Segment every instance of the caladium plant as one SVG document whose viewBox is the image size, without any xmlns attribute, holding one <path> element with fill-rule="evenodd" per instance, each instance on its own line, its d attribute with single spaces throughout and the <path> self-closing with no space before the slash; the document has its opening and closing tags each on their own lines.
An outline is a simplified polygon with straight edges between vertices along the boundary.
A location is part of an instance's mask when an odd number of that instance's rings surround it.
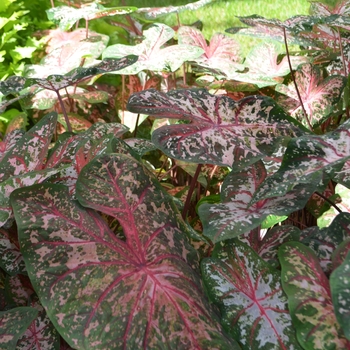
<svg viewBox="0 0 350 350">
<path fill-rule="evenodd" d="M 28 67 L 25 77 L 12 77 L 0 83 L 2 110 L 15 103 L 17 109 L 0 116 L 0 130 L 5 135 L 0 146 L 0 320 L 6 336 L 0 338 L 0 348 L 97 349 L 286 349 L 350 348 L 349 307 L 349 216 L 346 198 L 349 186 L 349 131 L 348 32 L 350 28 L 347 2 L 340 0 L 311 4 L 311 16 L 296 16 L 283 21 L 256 16 L 240 17 L 249 27 L 229 31 L 272 39 L 257 46 L 242 61 L 238 56 L 239 47 L 232 37 L 215 33 L 209 43 L 200 30 L 187 26 L 174 29 L 159 23 L 140 24 L 165 13 L 196 8 L 214 1 L 203 0 L 177 7 L 151 8 L 106 8 L 86 0 L 80 6 L 73 0 L 64 8 L 56 7 L 48 12 L 61 27 L 68 28 L 82 17 L 86 25 L 69 33 L 51 32 L 52 41 L 41 64 Z M 74 127 L 72 132 L 61 133 L 67 121 L 52 112 L 36 124 L 38 109 L 66 111 Z M 122 36 L 111 16 L 131 11 L 122 22 L 133 28 L 128 38 Z M 327 206 L 336 209 L 332 224 L 315 225 Z M 132 138 L 126 127 L 114 122 L 118 116 L 134 129 Z M 308 119 L 300 116 L 299 110 L 304 108 Z M 25 133 L 27 121 L 35 126 Z M 45 91 L 51 91 L 58 96 L 53 98 Z M 55 99 L 65 99 L 60 107 Z M 339 183 L 344 186 L 344 192 L 338 191 Z M 97 18 L 109 16 L 108 22 Z M 126 120 L 132 113 L 134 121 Z"/>
</svg>

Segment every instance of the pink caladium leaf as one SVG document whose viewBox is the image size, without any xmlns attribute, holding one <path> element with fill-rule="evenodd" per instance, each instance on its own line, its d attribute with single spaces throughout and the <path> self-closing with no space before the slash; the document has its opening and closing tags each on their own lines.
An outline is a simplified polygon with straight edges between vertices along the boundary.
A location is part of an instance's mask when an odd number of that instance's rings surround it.
<svg viewBox="0 0 350 350">
<path fill-rule="evenodd" d="M 346 121 L 335 130 L 323 135 L 311 135 L 298 137 L 291 140 L 288 144 L 280 169 L 274 174 L 265 180 L 265 181 L 254 195 L 254 200 L 259 200 L 270 197 L 281 196 L 295 186 L 302 184 L 311 184 L 318 187 L 324 176 L 328 176 L 333 177 L 336 172 L 340 171 L 346 161 L 350 160 L 350 153 L 349 132 L 350 122 Z"/>
<path fill-rule="evenodd" d="M 7 276 L 5 282 L 5 286 L 8 304 L 12 306 L 15 305 L 16 307 L 23 306 L 27 306 L 30 300 L 34 298 L 35 294 L 34 290 L 27 275 L 18 274 L 13 276 Z"/>
<path fill-rule="evenodd" d="M 0 266 L 7 274 L 11 276 L 15 275 L 19 273 L 26 273 L 25 265 L 20 249 L 18 241 L 6 230 L 0 228 Z"/>
<path fill-rule="evenodd" d="M 204 282 L 210 298 L 219 306 L 222 314 L 222 322 L 225 328 L 234 338 L 239 339 L 243 349 L 300 349 L 292 324 L 291 316 L 288 311 L 287 298 L 283 292 L 280 280 L 280 273 L 262 260 L 253 250 L 243 243 L 237 240 L 223 242 L 215 248 L 212 257 L 203 259 L 201 266 Z"/>
<path fill-rule="evenodd" d="M 332 256 L 339 245 L 344 241 L 350 237 L 350 213 L 345 213 L 345 212 L 337 215 L 331 224 L 326 228 L 320 229 L 316 227 L 307 228 L 301 232 L 301 242 L 313 250 L 318 257 L 320 265 L 325 273 L 330 273 L 334 267 L 333 266 Z"/>
<path fill-rule="evenodd" d="M 332 15 L 336 15 L 349 16 L 350 14 L 350 5 L 348 1 L 346 0 L 338 0 L 327 3 L 328 2 L 321 2 L 314 1 L 316 2 L 311 2 L 310 11 L 312 15 L 320 16 L 324 16 L 324 17 Z"/>
<path fill-rule="evenodd" d="M 237 173 L 231 172 L 225 179 L 221 189 L 221 203 L 212 205 L 205 203 L 199 207 L 198 212 L 203 225 L 203 233 L 214 242 L 236 237 L 249 231 L 259 226 L 268 215 L 287 215 L 304 207 L 307 201 L 315 189 L 311 186 L 301 185 L 290 191 L 283 197 L 276 197 L 262 200 L 251 204 L 251 201 L 256 190 L 265 179 L 266 175 L 266 171 L 262 161 L 258 162 L 250 166 L 244 171 Z"/>
<path fill-rule="evenodd" d="M 333 270 L 334 270 L 342 264 L 345 260 L 350 250 L 350 235 L 341 243 L 340 243 L 333 253 L 332 256 L 332 266 Z"/>
<path fill-rule="evenodd" d="M 0 347 L 3 349 L 16 349 L 16 344 L 18 340 L 26 330 L 31 323 L 38 315 L 38 310 L 34 308 L 30 307 L 20 307 L 5 311 L 0 311 Z"/>
<path fill-rule="evenodd" d="M 224 335 L 211 308 L 202 291 L 198 268 L 198 256 L 186 238 L 186 227 L 174 204 L 153 176 L 143 166 L 130 156 L 118 154 L 110 154 L 97 157 L 81 170 L 77 184 L 77 198 L 82 205 L 98 210 L 117 219 L 123 229 L 124 239 L 117 238 L 100 215 L 94 210 L 85 208 L 70 199 L 67 188 L 61 185 L 43 184 L 18 190 L 11 195 L 19 230 L 19 235 L 30 278 L 52 322 L 72 347 L 109 348 L 161 348 L 165 343 L 171 348 L 194 348 L 199 349 L 216 348 L 239 349 L 238 345 Z"/>
<path fill-rule="evenodd" d="M 238 17 L 240 21 L 249 26 L 250 27 L 235 27 L 227 29 L 226 31 L 233 34 L 237 33 L 243 35 L 255 36 L 263 39 L 276 40 L 283 43 L 284 41 L 284 35 L 283 28 L 285 29 L 287 37 L 288 45 L 294 45 L 309 46 L 313 42 L 303 37 L 303 33 L 309 29 L 311 29 L 309 24 L 310 20 L 309 16 L 296 16 L 283 21 L 276 19 L 269 19 L 256 15 L 251 15 L 253 16 Z"/>
<path fill-rule="evenodd" d="M 188 124 L 166 125 L 154 131 L 152 137 L 154 144 L 171 157 L 178 159 L 196 163 L 206 163 L 232 167 L 235 149 L 238 148 L 251 153 L 254 161 L 267 155 L 271 155 L 283 140 L 301 133 L 299 129 L 291 123 L 289 118 L 271 98 L 260 96 L 251 96 L 236 102 L 227 96 L 221 95 L 216 96 L 203 89 L 175 90 L 165 93 L 150 89 L 131 95 L 127 107 L 131 112 L 147 114 L 160 118 L 182 119 L 192 122 Z"/>
<path fill-rule="evenodd" d="M 38 315 L 31 323 L 24 333 L 19 339 L 17 343 L 16 349 L 20 350 L 21 349 L 25 350 L 30 349 L 42 350 L 51 349 L 58 349 L 60 342 L 60 337 L 57 331 L 54 327 L 44 309 L 39 302 L 35 300 L 30 302 L 30 305 L 38 310 Z"/>
<path fill-rule="evenodd" d="M 350 299 L 349 287 L 350 279 L 350 239 L 346 243 L 347 253 L 342 264 L 335 269 L 332 273 L 330 277 L 330 285 L 335 314 L 338 321 L 343 330 L 345 335 L 348 340 L 348 345 L 350 345 Z"/>
<path fill-rule="evenodd" d="M 282 82 L 284 76 L 290 73 L 287 57 L 284 57 L 279 63 L 279 55 L 284 53 L 282 46 L 275 42 L 269 41 L 265 41 L 265 42 L 255 46 L 249 53 L 244 61 L 244 65 L 249 71 L 245 73 L 231 72 L 227 78 L 248 83 L 254 84 L 260 88 L 275 85 Z M 300 56 L 290 56 L 291 65 L 294 70 L 298 65 L 307 61 L 306 57 Z"/>
<path fill-rule="evenodd" d="M 134 55 L 130 55 L 119 59 L 110 58 L 104 60 L 97 65 L 85 68 L 86 67 L 81 67 L 75 68 L 66 74 L 64 75 L 54 74 L 56 75 L 50 75 L 45 78 L 28 78 L 24 86 L 35 86 L 49 90 L 58 91 L 69 86 L 79 83 L 83 80 L 88 79 L 94 76 L 120 70 L 136 62 L 138 58 Z"/>
<path fill-rule="evenodd" d="M 157 23 L 151 26 L 143 32 L 144 39 L 141 43 L 134 46 L 118 44 L 109 46 L 104 52 L 102 58 L 120 58 L 129 55 L 138 55 L 138 61 L 132 65 L 119 71 L 119 74 L 136 74 L 143 70 L 174 72 L 186 61 L 195 59 L 203 54 L 203 49 L 190 45 L 181 45 L 181 44 L 162 47 L 166 44 L 166 42 L 173 38 L 175 33 L 173 29 L 166 25 Z"/>
<path fill-rule="evenodd" d="M 0 141 L 0 162 L 1 162 L 3 158 L 16 144 L 22 137 L 24 133 L 24 130 L 20 130 L 16 129 L 18 130 L 14 130 L 7 134 L 3 140 L 4 141 Z"/>
<path fill-rule="evenodd" d="M 42 169 L 47 155 L 52 136 L 55 130 L 57 121 L 57 114 L 53 112 L 47 115 L 20 138 L 16 137 L 17 143 L 7 150 L 6 154 L 4 154 L 0 164 L 0 181 L 2 182 L 8 179 L 12 176 L 16 176 L 33 171 Z"/>
<path fill-rule="evenodd" d="M 196 46 L 201 48 L 205 51 L 202 55 L 194 59 L 195 62 L 202 66 L 208 67 L 212 69 L 221 70 L 228 78 L 232 72 L 238 70 L 243 70 L 244 66 L 237 64 L 240 60 L 239 53 L 239 45 L 234 39 L 220 33 L 217 33 L 213 35 L 208 45 L 201 31 L 195 27 L 187 26 L 181 26 L 178 31 L 178 42 L 181 44 Z"/>
<path fill-rule="evenodd" d="M 282 268 L 282 283 L 283 289 L 288 297 L 288 303 L 294 326 L 296 330 L 298 340 L 304 349 L 323 349 L 333 347 L 340 349 L 349 349 L 350 343 L 346 339 L 335 315 L 334 310 L 329 282 L 322 269 L 316 256 L 312 250 L 299 242 L 287 242 L 280 246 L 278 254 Z"/>
<path fill-rule="evenodd" d="M 322 77 L 319 68 L 311 64 L 307 63 L 307 64 L 300 65 L 295 73 L 295 78 L 302 101 L 310 123 L 313 126 L 317 126 L 326 120 L 332 111 L 332 106 L 337 103 L 346 84 L 346 80 L 345 77 L 339 76 L 331 76 L 324 79 Z M 277 85 L 275 90 L 289 97 L 289 99 L 281 98 L 278 101 L 288 112 L 299 120 L 307 127 L 308 124 L 304 115 L 293 83 L 287 85 Z"/>
<path fill-rule="evenodd" d="M 75 23 L 81 19 L 89 20 L 109 16 L 128 14 L 134 12 L 138 7 L 112 7 L 106 8 L 96 2 L 92 2 L 92 3 L 86 6 L 82 7 L 78 9 L 71 6 L 62 6 L 54 7 L 46 11 L 48 19 L 58 24 L 62 31 L 66 31 L 70 29 Z"/>
<path fill-rule="evenodd" d="M 63 75 L 78 67 L 88 67 L 98 63 L 97 59 L 100 57 L 103 51 L 107 46 L 109 39 L 108 35 L 105 35 L 91 31 L 84 30 L 84 38 L 81 37 L 81 33 L 79 29 L 70 33 L 71 41 L 69 38 L 62 38 L 62 34 L 60 41 L 55 38 L 49 43 L 53 45 L 50 52 L 37 64 L 29 65 L 25 67 L 24 75 L 28 78 L 37 78 L 44 79 L 53 73 Z M 85 38 L 87 34 L 89 38 Z"/>
<path fill-rule="evenodd" d="M 300 231 L 297 227 L 293 226 L 285 225 L 280 226 L 276 226 L 271 229 L 270 228 L 261 240 L 258 234 L 260 230 L 253 230 L 246 234 L 242 235 L 237 238 L 251 247 L 264 261 L 268 263 L 275 268 L 278 268 L 280 264 L 277 255 L 278 247 L 285 242 L 292 241 L 299 241 L 300 237 Z"/>
</svg>

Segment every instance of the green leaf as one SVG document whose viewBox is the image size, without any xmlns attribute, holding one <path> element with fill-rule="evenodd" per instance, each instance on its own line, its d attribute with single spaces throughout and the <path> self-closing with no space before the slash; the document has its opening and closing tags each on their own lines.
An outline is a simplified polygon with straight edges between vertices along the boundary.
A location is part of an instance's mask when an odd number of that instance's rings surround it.
<svg viewBox="0 0 350 350">
<path fill-rule="evenodd" d="M 288 303 L 294 326 L 296 330 L 298 340 L 304 349 L 316 350 L 319 349 L 346 349 L 349 345 L 336 319 L 332 302 L 329 281 L 322 270 L 317 258 L 313 251 L 309 248 L 298 242 L 289 242 L 283 244 L 280 248 L 278 254 L 282 268 L 282 286 L 288 297 Z"/>
<path fill-rule="evenodd" d="M 191 348 L 206 349 L 216 347 L 224 349 L 239 349 L 238 345 L 223 334 L 213 312 L 202 291 L 198 270 L 198 260 L 196 252 L 187 241 L 185 235 L 186 227 L 170 198 L 162 189 L 160 185 L 142 165 L 129 156 L 117 154 L 98 156 L 81 171 L 77 184 L 77 197 L 82 205 L 101 211 L 117 219 L 123 229 L 123 241 L 110 230 L 102 217 L 94 210 L 86 209 L 70 199 L 67 188 L 59 185 L 44 184 L 15 191 L 11 197 L 19 230 L 19 236 L 29 275 L 43 305 L 56 328 L 73 347 L 83 348 L 95 343 L 94 348 L 160 348 L 166 343 L 171 348 Z"/>
<path fill-rule="evenodd" d="M 0 312 L 0 349 L 15 349 L 17 341 L 26 330 L 34 319 L 37 317 L 38 312 L 35 308 L 29 307 L 19 307 L 17 308 Z"/>
<path fill-rule="evenodd" d="M 213 302 L 219 306 L 222 314 L 222 322 L 225 328 L 235 339 L 239 339 L 243 349 L 300 349 L 292 325 L 292 321 L 287 308 L 287 299 L 281 288 L 279 272 L 268 265 L 248 246 L 237 240 L 232 240 L 220 244 L 213 253 L 213 257 L 203 259 L 201 266 L 204 281 L 209 295 Z"/>
</svg>

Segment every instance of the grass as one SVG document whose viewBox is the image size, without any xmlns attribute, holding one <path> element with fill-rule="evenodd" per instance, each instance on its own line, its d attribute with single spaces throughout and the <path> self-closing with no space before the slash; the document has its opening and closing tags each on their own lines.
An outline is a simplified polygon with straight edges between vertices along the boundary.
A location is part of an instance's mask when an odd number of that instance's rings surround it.
<svg viewBox="0 0 350 350">
<path fill-rule="evenodd" d="M 255 14 L 268 18 L 277 18 L 283 20 L 296 15 L 308 14 L 310 3 L 306 0 L 288 0 L 284 1 L 278 0 L 216 0 L 214 3 L 201 8 L 195 11 L 184 11 L 179 14 L 181 24 L 190 24 L 198 20 L 203 21 L 203 34 L 208 40 L 215 32 L 220 32 L 224 33 L 226 29 L 235 26 L 242 26 L 242 24 L 235 16 L 247 16 Z M 182 5 L 190 2 L 185 0 L 175 0 L 171 1 L 161 0 L 124 0 L 124 4 L 140 7 L 148 7 L 173 6 Z M 237 35 L 232 35 L 239 43 L 244 57 L 253 45 L 262 41 L 258 39 Z M 171 26 L 177 25 L 177 18 L 175 14 L 172 14 L 162 18 L 161 21 Z"/>
</svg>

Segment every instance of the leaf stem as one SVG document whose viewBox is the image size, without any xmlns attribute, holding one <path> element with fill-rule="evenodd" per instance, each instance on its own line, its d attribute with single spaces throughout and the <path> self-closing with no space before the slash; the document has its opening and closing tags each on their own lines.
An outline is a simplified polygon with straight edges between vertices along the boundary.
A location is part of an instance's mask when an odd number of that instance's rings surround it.
<svg viewBox="0 0 350 350">
<path fill-rule="evenodd" d="M 68 117 L 66 109 L 64 105 L 64 103 L 61 96 L 59 92 L 59 90 L 55 90 L 56 93 L 62 110 L 62 112 L 64 116 L 67 126 L 68 131 L 72 133 L 73 132 L 72 129 L 71 124 Z"/>
<path fill-rule="evenodd" d="M 290 69 L 292 81 L 293 81 L 296 91 L 302 110 L 308 125 L 311 131 L 313 130 L 312 126 L 311 125 L 307 114 L 301 97 L 298 87 L 296 83 L 295 77 L 293 71 L 290 58 L 287 40 L 287 37 L 285 27 L 281 27 L 283 28 L 284 40 L 286 51 L 287 58 L 289 67 Z"/>
<path fill-rule="evenodd" d="M 203 164 L 198 164 L 196 171 L 192 179 L 190 186 L 185 203 L 182 213 L 182 218 L 185 220 L 189 209 L 192 195 L 194 190 L 196 186 L 197 180 L 199 176 L 202 165 Z"/>
<path fill-rule="evenodd" d="M 322 194 L 316 191 L 315 194 L 322 198 L 323 199 L 336 209 L 339 213 L 342 213 L 342 210 L 332 201 L 328 198 Z"/>
</svg>

